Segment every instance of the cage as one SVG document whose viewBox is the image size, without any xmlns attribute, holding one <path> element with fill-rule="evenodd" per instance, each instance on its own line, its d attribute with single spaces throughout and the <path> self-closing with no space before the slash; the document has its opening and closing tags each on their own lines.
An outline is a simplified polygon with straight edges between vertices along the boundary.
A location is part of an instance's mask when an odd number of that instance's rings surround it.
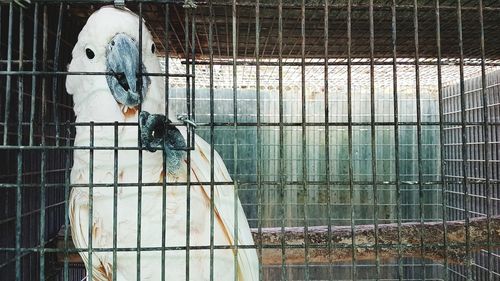
<svg viewBox="0 0 500 281">
<path fill-rule="evenodd" d="M 488 0 L 301 0 L 232 0 L 184 1 L 167 0 L 111 1 L 18 0 L 0 4 L 0 89 L 0 133 L 2 140 L 0 151 L 0 275 L 2 280 L 82 280 L 88 275 L 78 253 L 92 250 L 73 247 L 69 219 L 70 174 L 74 152 L 79 149 L 124 149 L 116 145 L 98 148 L 91 143 L 81 148 L 74 145 L 77 128 L 100 124 L 75 122 L 72 97 L 66 93 L 65 80 L 68 75 L 97 75 L 93 73 L 70 74 L 67 68 L 77 36 L 90 15 L 104 5 L 125 6 L 139 16 L 153 36 L 166 81 L 167 109 L 183 113 L 198 126 L 177 122 L 203 138 L 220 154 L 232 178 L 253 235 L 259 262 L 258 280 L 500 280 L 500 144 L 500 48 L 500 3 Z M 161 252 L 172 250 L 162 245 Z M 197 250 L 185 247 L 186 253 Z M 168 272 L 161 275 L 168 281 Z"/>
</svg>

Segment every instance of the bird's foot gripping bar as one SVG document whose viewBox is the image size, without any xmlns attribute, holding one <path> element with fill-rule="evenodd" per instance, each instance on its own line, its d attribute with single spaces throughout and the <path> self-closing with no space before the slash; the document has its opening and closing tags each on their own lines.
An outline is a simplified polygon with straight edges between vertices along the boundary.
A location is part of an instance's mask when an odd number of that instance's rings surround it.
<svg viewBox="0 0 500 281">
<path fill-rule="evenodd" d="M 170 171 L 174 171 L 178 169 L 185 153 L 186 143 L 180 131 L 173 125 L 171 125 L 171 121 L 164 115 L 158 114 L 151 114 L 146 111 L 142 111 L 139 116 L 140 133 L 142 145 L 144 147 L 150 152 L 154 152 L 161 148 L 165 152 L 167 160 L 167 169 Z"/>
</svg>

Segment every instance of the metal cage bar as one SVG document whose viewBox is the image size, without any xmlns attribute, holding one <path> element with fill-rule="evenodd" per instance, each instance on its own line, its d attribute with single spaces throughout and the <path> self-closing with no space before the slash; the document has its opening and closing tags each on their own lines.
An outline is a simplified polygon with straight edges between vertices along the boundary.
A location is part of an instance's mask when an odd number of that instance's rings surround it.
<svg viewBox="0 0 500 281">
<path fill-rule="evenodd" d="M 304 63 L 306 54 L 306 13 L 305 0 L 302 0 L 301 5 L 301 12 L 300 16 L 301 22 L 301 84 L 301 119 L 302 127 L 301 125 L 302 167 L 302 187 L 304 195 L 304 210 L 303 214 L 304 226 L 304 253 L 305 271 L 304 278 L 308 281 L 310 280 L 309 265 L 309 245 L 308 224 L 309 226 L 308 217 L 308 189 L 306 181 L 308 177 L 307 160 L 307 145 L 306 125 L 305 127 L 307 113 L 306 108 L 306 67 Z"/>
<path fill-rule="evenodd" d="M 393 51 L 392 49 L 393 65 L 392 69 L 393 89 L 393 100 L 394 122 L 394 140 L 395 144 L 394 148 L 395 154 L 395 172 L 396 180 L 395 184 L 396 188 L 397 220 L 398 228 L 398 245 L 401 244 L 401 226 L 402 220 L 401 203 L 401 199 L 400 170 L 400 164 L 399 147 L 400 143 L 399 136 L 399 117 L 398 94 L 398 85 L 397 66 L 396 62 L 397 56 L 397 28 L 396 0 L 393 0 L 391 20 L 392 37 L 391 35 Z M 402 280 L 403 276 L 403 270 L 401 248 L 400 245 L 398 248 L 398 270 L 397 275 L 399 280 Z"/>
<path fill-rule="evenodd" d="M 256 0 L 255 7 L 255 56 L 256 64 L 255 68 L 256 76 L 255 82 L 256 86 L 256 128 L 257 140 L 256 147 L 257 151 L 256 168 L 256 176 L 258 197 L 257 216 L 258 234 L 262 237 L 262 230 L 263 220 L 262 216 L 263 212 L 262 208 L 263 204 L 263 190 L 261 174 L 262 174 L 262 167 L 261 163 L 262 159 L 262 146 L 261 141 L 262 137 L 261 118 L 261 103 L 260 80 L 260 0 Z M 259 269 L 259 279 L 263 281 L 264 275 L 262 261 L 263 246 L 259 243 L 258 247 Z"/>
<path fill-rule="evenodd" d="M 447 251 L 448 240 L 447 233 L 447 228 L 446 224 L 447 216 L 446 186 L 445 168 L 444 139 L 444 128 L 443 124 L 444 120 L 443 113 L 443 106 L 441 102 L 439 104 L 439 120 L 441 124 L 439 126 L 440 151 L 441 165 L 440 170 L 442 185 L 443 185 L 441 194 L 442 198 L 442 212 L 444 233 L 443 238 L 443 244 L 445 252 Z M 436 0 L 436 42 L 438 65 L 437 63 L 438 85 L 438 97 L 439 101 L 443 101 L 443 89 L 441 76 L 442 72 L 441 59 L 441 36 L 440 13 L 440 4 L 439 0 Z M 445 254 L 444 266 L 448 269 L 448 259 Z M 448 270 L 444 270 L 444 278 L 447 279 L 448 277 Z"/>
<path fill-rule="evenodd" d="M 278 72 L 279 86 L 278 84 L 279 92 L 279 165 L 279 181 L 281 212 L 281 245 L 281 280 L 288 280 L 288 276 L 286 270 L 286 261 L 285 234 L 284 236 L 285 228 L 285 204 L 284 200 L 285 196 L 284 173 L 285 170 L 283 160 L 284 150 L 283 152 L 284 143 L 283 110 L 283 64 L 282 66 L 283 57 L 283 1 L 279 0 L 278 7 Z"/>
<path fill-rule="evenodd" d="M 461 128 L 462 134 L 461 142 L 462 154 L 462 176 L 464 180 L 462 184 L 464 201 L 465 220 L 466 224 L 465 226 L 466 244 L 466 261 L 467 279 L 472 279 L 471 262 L 470 247 L 469 208 L 469 192 L 467 183 L 468 163 L 468 155 L 466 127 L 463 123 L 466 119 L 465 110 L 465 94 L 464 77 L 463 62 L 464 58 L 463 51 L 462 19 L 461 1 L 457 0 L 457 23 L 459 42 L 459 53 L 460 63 L 459 67 L 460 75 L 460 83 L 459 81 L 460 95 L 461 119 L 462 124 Z"/>
<path fill-rule="evenodd" d="M 233 0 L 231 12 L 232 24 L 231 30 L 232 36 L 231 40 L 232 42 L 232 49 L 233 61 L 232 70 L 233 74 L 232 78 L 233 82 L 233 119 L 234 123 L 233 130 L 233 171 L 237 172 L 238 170 L 238 121 L 238 98 L 237 67 L 236 63 L 238 55 L 238 51 L 237 47 L 238 43 L 237 22 L 237 5 L 236 0 Z M 238 253 L 239 243 L 238 222 L 239 224 L 238 215 L 238 192 L 239 184 L 238 180 L 234 180 L 234 187 L 233 204 L 234 212 L 233 214 L 235 221 L 233 232 L 235 250 L 233 254 L 234 255 L 233 259 L 234 281 L 238 281 Z"/>
<path fill-rule="evenodd" d="M 423 235 L 424 213 L 423 193 L 422 180 L 423 182 L 422 171 L 423 168 L 422 163 L 422 142 L 421 138 L 422 132 L 421 115 L 421 106 L 420 83 L 420 73 L 419 68 L 420 66 L 418 62 L 419 58 L 419 31 L 418 8 L 418 1 L 414 1 L 413 5 L 414 7 L 413 13 L 414 31 L 415 62 L 415 87 L 416 103 L 417 135 L 417 154 L 418 176 L 419 204 L 419 214 L 420 224 L 422 228 L 420 235 L 421 261 L 421 268 L 424 281 L 426 273 L 425 270 L 426 263 L 424 259 L 423 251 L 424 245 Z"/>
<path fill-rule="evenodd" d="M 352 261 L 351 280 L 358 280 L 357 271 L 357 264 L 355 232 L 355 213 L 353 205 L 354 201 L 354 190 L 353 167 L 352 163 L 353 159 L 353 155 L 352 114 L 352 90 L 351 86 L 352 76 L 352 62 L 351 51 L 352 43 L 351 39 L 352 35 L 352 1 L 348 0 L 347 11 L 347 51 L 348 55 L 347 70 L 347 92 L 348 122 L 348 154 L 349 166 L 348 170 L 349 184 L 349 194 L 350 216 L 350 225 L 351 229 L 352 245 L 351 249 L 352 253 Z"/>
<path fill-rule="evenodd" d="M 491 245 L 491 204 L 492 192 L 490 182 L 490 171 L 489 173 L 490 165 L 489 161 L 490 155 L 490 139 L 488 131 L 489 125 L 488 106 L 489 102 L 485 92 L 487 87 L 485 65 L 485 43 L 483 7 L 483 1 L 479 0 L 478 5 L 479 18 L 481 35 L 480 37 L 481 59 L 481 91 L 483 111 L 483 123 L 484 121 L 483 129 L 484 149 L 484 166 L 485 178 L 486 198 L 487 202 L 486 207 L 486 214 L 488 222 L 487 225 L 487 236 L 488 244 Z M 488 266 L 488 280 L 494 280 L 493 270 L 492 247 L 488 246 L 488 254 L 487 260 Z"/>
<path fill-rule="evenodd" d="M 375 240 L 374 247 L 375 247 L 376 265 L 376 280 L 379 280 L 380 276 L 380 264 L 379 249 L 378 242 L 379 244 L 378 229 L 378 191 L 376 181 L 377 183 L 377 168 L 376 135 L 375 116 L 375 77 L 374 54 L 375 47 L 374 42 L 375 33 L 374 28 L 374 21 L 373 0 L 369 0 L 369 26 L 370 38 L 369 42 L 370 48 L 370 111 L 371 119 L 370 117 L 371 143 L 371 161 L 373 193 L 374 198 L 373 203 L 374 212 L 373 213 L 375 232 L 374 236 Z"/>
<path fill-rule="evenodd" d="M 138 149 L 138 179 L 137 186 L 138 190 L 137 203 L 137 223 L 136 242 L 138 250 L 136 258 L 137 269 L 136 276 L 136 280 L 141 280 L 141 253 L 142 219 L 142 200 L 143 192 L 142 179 L 143 151 Z M 143 71 L 142 70 L 143 58 L 142 54 L 143 38 L 143 33 L 142 29 L 143 25 L 143 21 L 139 20 L 138 28 L 139 39 L 138 40 L 139 50 L 138 73 L 138 79 L 139 85 L 142 85 L 142 80 L 144 79 L 142 75 Z M 140 86 L 138 91 L 141 101 L 139 104 L 139 114 L 142 110 L 142 100 L 143 90 Z M 143 4 L 139 3 L 138 7 L 139 13 L 139 19 L 142 19 L 143 17 Z M 138 134 L 137 138 L 139 147 L 143 146 L 141 145 L 141 134 L 138 129 Z M 117 201 L 119 197 L 114 197 L 114 200 Z M 113 278 L 116 278 L 115 274 L 113 274 Z M 115 221 L 119 218 L 115 217 Z M 113 268 L 116 269 L 116 266 Z"/>
<path fill-rule="evenodd" d="M 162 246 L 161 255 L 161 280 L 165 281 L 166 277 L 165 266 L 166 250 L 165 250 L 167 241 L 166 230 L 167 226 L 166 215 L 166 209 L 167 203 L 166 192 L 167 184 L 166 177 L 163 177 L 162 182 L 162 227 L 161 248 Z M 169 89 L 169 56 L 165 55 L 165 90 L 164 94 L 165 102 L 165 116 L 169 117 L 169 97 L 168 93 Z M 170 49 L 169 40 L 170 5 L 168 4 L 164 4 L 165 14 L 164 18 L 165 40 L 164 45 L 165 51 L 168 55 Z M 186 217 L 187 215 L 186 238 L 186 246 L 189 247 L 190 243 L 190 230 L 189 226 L 190 216 L 190 208 L 188 206 Z M 190 206 L 190 169 L 187 169 L 187 181 L 186 186 L 188 193 L 186 205 Z M 167 164 L 166 166 L 167 156 L 165 150 L 162 154 L 162 167 L 163 171 L 167 171 Z M 189 279 L 189 270 L 186 268 L 186 279 Z M 190 160 L 190 149 L 187 152 L 187 159 Z M 186 251 L 186 262 L 189 257 L 189 251 Z M 164 127 L 166 131 L 166 124 Z"/>
<path fill-rule="evenodd" d="M 11 93 L 11 76 L 7 75 L 5 90 L 5 102 L 4 125 L 3 144 L 6 145 L 7 143 L 7 137 L 8 131 L 7 126 L 9 119 L 9 112 L 10 112 L 9 108 Z M 10 2 L 9 6 L 8 29 L 7 64 L 7 73 L 11 71 L 12 53 L 12 47 L 13 43 L 12 39 L 13 19 L 13 8 L 14 4 Z"/>
<path fill-rule="evenodd" d="M 214 141 L 215 127 L 213 126 L 214 120 L 214 67 L 213 60 L 214 56 L 213 43 L 214 42 L 213 38 L 214 28 L 213 11 L 212 0 L 209 0 L 209 11 L 210 15 L 209 24 L 209 49 L 210 71 L 209 75 L 210 91 L 210 136 L 209 140 L 210 146 L 210 212 L 210 276 L 210 281 L 214 281 L 214 225 L 215 221 L 214 214 L 214 190 L 215 186 L 214 184 L 215 180 L 214 163 Z"/>
<path fill-rule="evenodd" d="M 328 191 L 327 193 L 328 199 L 327 204 L 328 222 L 328 236 L 327 249 L 329 254 L 328 256 L 330 265 L 328 270 L 329 280 L 333 280 L 333 266 L 331 250 L 332 248 L 332 232 L 331 225 L 332 227 L 331 214 L 331 195 L 330 168 L 330 146 L 329 141 L 330 137 L 330 132 L 329 125 L 325 125 L 325 157 L 326 165 L 325 169 L 326 175 L 326 187 Z M 329 64 L 328 66 L 329 51 L 328 53 L 329 41 L 328 33 L 329 29 L 329 17 L 330 9 L 329 5 L 328 0 L 325 0 L 324 9 L 324 50 L 325 54 L 324 63 L 324 90 L 325 88 L 324 97 L 324 113 L 325 123 L 328 124 L 329 122 L 329 76 L 328 72 Z"/>
</svg>

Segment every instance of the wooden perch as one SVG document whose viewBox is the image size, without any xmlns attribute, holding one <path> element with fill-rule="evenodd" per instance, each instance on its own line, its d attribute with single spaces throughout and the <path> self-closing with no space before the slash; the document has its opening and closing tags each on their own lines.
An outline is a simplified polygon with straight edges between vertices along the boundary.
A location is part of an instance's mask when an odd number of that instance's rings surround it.
<svg viewBox="0 0 500 281">
<path fill-rule="evenodd" d="M 380 259 L 398 258 L 398 247 L 401 257 L 421 257 L 441 262 L 447 257 L 449 263 L 463 263 L 467 254 L 465 221 L 449 221 L 445 223 L 447 231 L 447 248 L 443 248 L 444 226 L 442 222 L 429 222 L 422 224 L 414 222 L 401 224 L 399 228 L 397 224 L 378 224 L 378 255 Z M 308 228 L 308 235 L 307 235 L 309 263 L 314 264 L 326 264 L 332 262 L 350 262 L 352 258 L 352 238 L 350 226 L 332 226 L 330 236 L 327 226 L 314 226 Z M 282 228 L 263 228 L 260 236 L 257 229 L 251 229 L 256 245 L 262 245 L 262 265 L 279 265 L 282 261 Z M 286 227 L 284 232 L 286 263 L 300 265 L 305 263 L 305 236 L 303 227 Z M 375 225 L 357 225 L 354 230 L 356 255 L 357 260 L 376 260 L 375 239 Z M 470 252 L 488 249 L 487 221 L 485 217 L 469 219 L 469 248 Z M 491 249 L 500 249 L 500 216 L 495 216 L 490 219 L 490 235 Z M 64 248 L 64 230 L 58 232 L 57 247 Z M 82 262 L 77 253 L 71 253 L 68 258 L 69 262 L 76 263 Z M 58 258 L 59 262 L 64 262 L 64 255 L 59 253 Z M 328 240 L 331 236 L 331 251 L 328 250 Z M 398 239 L 398 228 L 400 234 L 401 244 Z"/>
<path fill-rule="evenodd" d="M 401 224 L 399 228 L 401 243 L 398 242 L 398 224 L 378 224 L 378 255 L 380 259 L 398 258 L 398 245 L 401 250 L 401 257 L 421 257 L 441 262 L 447 257 L 449 263 L 463 263 L 467 254 L 465 221 L 449 221 L 445 223 L 447 231 L 447 247 L 444 249 L 444 226 L 442 222 L 429 222 L 422 224 L 414 222 Z M 331 227 L 331 249 L 329 253 L 327 245 L 329 237 L 327 226 L 308 227 L 309 263 L 322 264 L 333 262 L 350 262 L 352 258 L 352 235 L 350 226 L 337 226 Z M 357 225 L 354 231 L 357 260 L 376 260 L 375 239 L 375 225 Z M 286 264 L 305 264 L 304 240 L 305 242 L 304 228 L 300 227 L 285 228 L 285 237 L 286 245 L 296 245 L 300 247 L 286 249 Z M 470 251 L 478 251 L 482 249 L 488 250 L 487 220 L 485 217 L 469 219 Z M 267 228 L 262 230 L 261 238 L 256 230 L 252 230 L 256 244 L 281 246 L 281 228 Z M 271 249 L 262 249 L 262 263 L 266 265 L 277 265 L 282 263 L 282 252 L 280 247 Z M 500 216 L 491 217 L 490 230 L 491 249 L 500 249 Z M 423 247 L 420 246 L 422 237 Z"/>
</svg>

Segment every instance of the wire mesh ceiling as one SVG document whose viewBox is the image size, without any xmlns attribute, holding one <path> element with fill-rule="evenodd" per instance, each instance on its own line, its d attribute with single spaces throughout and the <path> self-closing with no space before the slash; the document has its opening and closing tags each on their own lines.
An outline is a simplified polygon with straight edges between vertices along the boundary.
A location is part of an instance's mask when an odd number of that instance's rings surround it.
<svg viewBox="0 0 500 281">
<path fill-rule="evenodd" d="M 397 57 L 402 58 L 415 58 L 415 32 L 418 32 L 419 48 L 419 57 L 434 60 L 438 57 L 436 45 L 436 1 L 428 0 L 418 2 L 418 7 L 414 7 L 412 1 L 396 0 L 378 0 L 373 2 L 374 35 L 374 58 L 391 58 L 393 54 L 392 38 L 393 34 L 392 21 L 394 6 L 395 12 L 397 43 Z M 260 21 L 260 29 L 256 33 L 255 18 L 255 1 L 238 1 L 236 16 L 238 20 L 236 27 L 237 53 L 238 58 L 255 58 L 256 36 L 260 37 L 259 55 L 261 59 L 274 59 L 278 57 L 278 1 L 260 1 L 259 17 Z M 213 43 L 215 62 L 219 59 L 232 58 L 232 1 L 212 1 L 213 10 L 211 14 L 207 2 L 199 2 L 195 12 L 196 41 L 195 52 L 198 59 L 206 60 L 209 54 L 208 33 L 210 19 L 214 25 L 214 39 Z M 348 58 L 347 14 L 348 1 L 329 1 L 328 25 L 329 39 L 328 58 Z M 351 31 L 352 35 L 349 55 L 353 58 L 370 58 L 369 6 L 367 2 L 359 0 L 350 2 Z M 283 39 L 282 57 L 301 58 L 301 35 L 300 31 L 301 11 L 301 1 L 292 0 L 283 2 L 282 25 Z M 307 1 L 305 12 L 307 38 L 305 48 L 305 58 L 324 58 L 324 1 Z M 480 45 L 480 26 L 477 1 L 461 1 L 463 33 L 468 35 L 463 38 L 463 54 L 468 59 L 464 62 L 476 63 L 481 56 Z M 441 37 L 441 54 L 443 58 L 458 58 L 460 54 L 457 25 L 457 14 L 456 1 L 443 0 L 439 2 Z M 496 1 L 484 1 L 484 26 L 486 53 L 486 58 L 494 63 L 500 58 L 500 32 L 497 27 L 500 17 L 500 4 Z M 170 24 L 173 32 L 169 35 L 169 46 L 171 55 L 183 57 L 186 52 L 184 38 L 186 28 L 184 20 L 184 9 L 174 6 Z M 144 17 L 156 38 L 160 51 L 164 52 L 165 42 L 162 37 L 165 32 L 163 21 L 165 11 L 149 4 L 143 4 Z M 82 26 L 86 19 L 99 5 L 93 7 L 73 5 L 69 12 L 75 19 L 75 24 Z M 414 15 L 418 15 L 418 30 L 414 25 Z"/>
</svg>

